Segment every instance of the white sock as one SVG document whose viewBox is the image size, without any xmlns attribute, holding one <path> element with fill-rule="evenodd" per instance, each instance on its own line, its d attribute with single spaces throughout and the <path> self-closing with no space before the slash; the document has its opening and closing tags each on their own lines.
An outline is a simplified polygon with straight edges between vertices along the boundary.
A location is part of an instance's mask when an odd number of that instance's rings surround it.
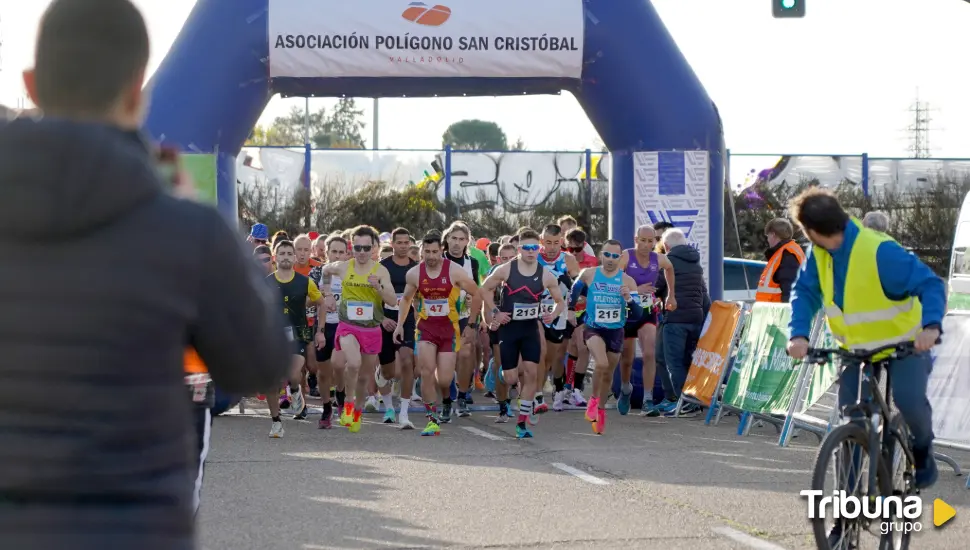
<svg viewBox="0 0 970 550">
<path fill-rule="evenodd" d="M 409 398 L 408 400 L 402 399 L 400 405 L 400 412 L 399 414 L 400 418 L 405 419 L 407 418 L 410 402 Z"/>
<path fill-rule="evenodd" d="M 393 409 L 393 396 L 390 392 L 386 395 L 380 395 L 380 398 L 384 405 L 386 409 Z"/>
</svg>

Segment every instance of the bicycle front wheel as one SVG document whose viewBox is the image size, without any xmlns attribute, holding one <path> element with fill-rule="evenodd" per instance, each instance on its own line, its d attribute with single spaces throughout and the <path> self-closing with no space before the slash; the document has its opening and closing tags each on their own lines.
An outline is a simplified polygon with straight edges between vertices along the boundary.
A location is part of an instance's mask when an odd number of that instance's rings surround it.
<svg viewBox="0 0 970 550">
<path fill-rule="evenodd" d="M 816 456 L 811 488 L 830 496 L 836 491 L 845 491 L 846 496 L 854 496 L 862 500 L 876 495 L 892 495 L 892 482 L 887 465 L 879 456 L 869 457 L 868 428 L 859 423 L 852 422 L 835 428 L 824 439 Z M 817 548 L 821 550 L 859 549 L 870 548 L 882 550 L 886 548 L 879 520 L 871 520 L 862 516 L 852 519 L 842 518 L 834 519 L 831 505 L 824 509 L 819 505 L 813 514 L 812 525 Z M 877 467 L 877 487 L 869 487 L 869 470 Z"/>
</svg>

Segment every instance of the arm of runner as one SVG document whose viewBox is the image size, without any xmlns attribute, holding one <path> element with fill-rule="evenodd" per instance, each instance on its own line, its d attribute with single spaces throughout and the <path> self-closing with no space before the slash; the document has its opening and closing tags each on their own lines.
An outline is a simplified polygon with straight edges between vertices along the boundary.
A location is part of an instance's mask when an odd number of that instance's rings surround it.
<svg viewBox="0 0 970 550">
<path fill-rule="evenodd" d="M 331 282 L 330 281 L 330 277 L 335 275 L 344 278 L 344 272 L 347 265 L 347 261 L 336 262 L 328 263 L 322 266 L 322 271 L 323 277 L 321 281 L 322 284 Z"/>
<path fill-rule="evenodd" d="M 565 258 L 565 262 L 568 276 L 573 279 L 578 276 L 580 270 L 578 262 L 575 257 L 570 253 L 566 253 Z"/>
<path fill-rule="evenodd" d="M 323 295 L 313 280 L 308 278 L 307 300 L 306 307 L 317 306 L 322 306 L 324 301 Z"/>
<path fill-rule="evenodd" d="M 454 264 L 451 264 L 451 274 L 452 278 L 457 284 L 461 290 L 465 291 L 467 295 L 472 297 L 469 319 L 473 320 L 471 324 L 477 322 L 482 310 L 483 299 L 479 291 L 480 290 L 476 282 L 463 271 Z"/>
<path fill-rule="evenodd" d="M 559 281 L 557 277 L 552 274 L 549 270 L 543 269 L 543 281 L 544 287 L 548 290 L 550 295 L 557 305 L 552 312 L 543 319 L 543 323 L 550 324 L 563 313 L 566 307 L 566 303 L 559 288 Z"/>
<path fill-rule="evenodd" d="M 633 278 L 628 275 L 624 274 L 623 279 L 623 289 L 628 292 L 622 292 L 626 301 L 629 311 L 628 321 L 638 321 L 643 315 L 644 310 L 638 297 L 636 283 Z"/>
<path fill-rule="evenodd" d="M 384 266 L 380 266 L 377 271 L 376 275 L 379 281 L 380 286 L 379 290 L 381 297 L 386 305 L 394 307 L 398 305 L 396 293 L 394 291 L 393 285 L 391 281 L 389 272 Z"/>
<path fill-rule="evenodd" d="M 677 304 L 675 296 L 675 276 L 673 266 L 666 254 L 658 254 L 658 262 L 659 268 L 663 270 L 664 275 L 667 285 L 667 298 L 665 302 L 666 306 L 665 309 L 669 311 L 673 311 L 677 309 Z"/>
<path fill-rule="evenodd" d="M 406 275 L 406 284 L 399 306 L 397 323 L 393 333 L 393 340 L 397 343 L 403 343 L 403 330 L 408 316 L 410 312 L 417 289 L 420 267 L 414 267 L 409 270 Z"/>
<path fill-rule="evenodd" d="M 629 252 L 625 250 L 621 252 L 621 256 L 618 264 L 620 270 L 625 270 L 629 262 Z"/>
<path fill-rule="evenodd" d="M 580 297 L 587 295 L 587 288 L 588 284 L 587 280 L 591 269 L 584 269 L 574 283 L 571 289 L 568 306 L 570 311 L 574 311 Z"/>
<path fill-rule="evenodd" d="M 499 313 L 498 309 L 495 305 L 495 292 L 507 279 L 509 275 L 510 264 L 503 264 L 497 268 L 488 276 L 483 284 L 478 291 L 484 310 L 486 321 L 489 325 L 493 325 L 495 320 L 494 317 Z"/>
</svg>

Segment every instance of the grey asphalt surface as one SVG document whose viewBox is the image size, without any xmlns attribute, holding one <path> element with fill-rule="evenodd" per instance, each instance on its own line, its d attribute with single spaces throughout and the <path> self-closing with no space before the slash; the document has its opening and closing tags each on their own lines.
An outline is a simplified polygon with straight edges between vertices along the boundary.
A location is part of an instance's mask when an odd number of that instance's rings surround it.
<svg viewBox="0 0 970 550">
<path fill-rule="evenodd" d="M 464 549 L 579 548 L 792 549 L 814 548 L 805 502 L 797 493 L 808 487 L 817 438 L 804 433 L 787 448 L 778 447 L 774 427 L 753 428 L 749 437 L 736 436 L 737 418 L 727 417 L 717 426 L 705 426 L 702 418 L 651 419 L 609 411 L 606 435 L 596 436 L 579 411 L 543 414 L 531 440 L 514 440 L 514 424 L 494 424 L 496 412 L 479 412 L 444 426 L 439 437 L 427 437 L 380 423 L 380 415 L 368 414 L 360 433 L 352 434 L 345 429 L 318 430 L 315 423 L 284 419 L 285 437 L 276 441 L 267 437 L 270 424 L 265 409 L 215 418 L 200 512 L 200 541 L 208 550 L 460 548 Z M 923 531 L 914 536 L 912 548 L 964 549 L 970 539 L 970 491 L 964 488 L 965 480 L 941 464 L 941 482 L 923 494 Z M 957 509 L 957 516 L 941 529 L 932 527 L 932 499 L 941 498 Z M 952 452 L 960 464 L 970 470 L 970 454 Z M 420 428 L 424 419 L 413 412 L 410 419 Z"/>
</svg>

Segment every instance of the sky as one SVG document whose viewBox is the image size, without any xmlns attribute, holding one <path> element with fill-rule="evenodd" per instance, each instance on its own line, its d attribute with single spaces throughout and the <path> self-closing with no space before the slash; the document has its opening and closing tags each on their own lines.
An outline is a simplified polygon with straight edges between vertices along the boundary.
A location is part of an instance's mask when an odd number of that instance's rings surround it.
<svg viewBox="0 0 970 550">
<path fill-rule="evenodd" d="M 719 109 L 723 119 L 727 144 L 733 154 L 857 154 L 866 152 L 873 156 L 907 156 L 908 136 L 906 128 L 914 120 L 909 108 L 918 96 L 932 108 L 930 143 L 932 156 L 953 158 L 970 156 L 970 112 L 970 79 L 964 76 L 965 29 L 970 25 L 970 4 L 961 0 L 808 0 L 805 19 L 775 20 L 767 0 L 652 0 L 661 17 Z M 521 138 L 530 150 L 577 150 L 598 146 L 598 136 L 574 97 L 566 92 L 560 96 L 406 99 L 380 100 L 379 148 L 435 149 L 441 146 L 441 135 L 450 123 L 467 118 L 491 119 L 502 126 L 511 141 Z M 48 0 L 0 0 L 0 103 L 13 107 L 26 100 L 20 73 L 31 65 L 38 22 Z M 146 17 L 152 42 L 151 71 L 155 71 L 176 37 L 196 0 L 134 0 Z M 303 98 L 271 100 L 260 122 L 266 124 L 295 106 L 303 108 Z M 364 135 L 371 144 L 372 99 L 362 99 L 367 125 Z M 311 109 L 332 104 L 335 100 L 313 99 Z"/>
</svg>

